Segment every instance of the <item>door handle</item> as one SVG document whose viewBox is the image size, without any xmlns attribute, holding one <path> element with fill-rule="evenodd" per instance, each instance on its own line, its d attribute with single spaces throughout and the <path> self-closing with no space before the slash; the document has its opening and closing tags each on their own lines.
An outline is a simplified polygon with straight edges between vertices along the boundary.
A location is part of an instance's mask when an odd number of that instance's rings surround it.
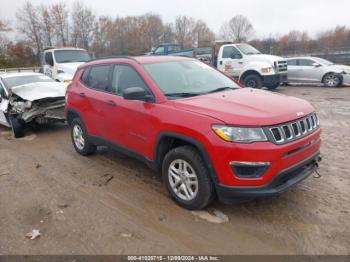
<svg viewBox="0 0 350 262">
<path fill-rule="evenodd" d="M 78 95 L 83 98 L 87 97 L 86 96 L 86 94 L 82 92 L 83 93 L 79 93 Z"/>
<path fill-rule="evenodd" d="M 238 64 L 243 64 L 243 62 L 238 62 Z"/>
<path fill-rule="evenodd" d="M 117 106 L 117 104 L 112 100 L 107 100 L 106 103 L 111 106 Z"/>
</svg>

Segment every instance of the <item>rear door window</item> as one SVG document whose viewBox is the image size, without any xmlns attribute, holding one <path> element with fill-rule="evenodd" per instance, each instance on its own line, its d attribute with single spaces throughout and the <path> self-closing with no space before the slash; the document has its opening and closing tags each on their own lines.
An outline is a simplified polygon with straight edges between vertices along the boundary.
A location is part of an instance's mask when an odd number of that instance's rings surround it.
<svg viewBox="0 0 350 262">
<path fill-rule="evenodd" d="M 110 81 L 111 65 L 95 65 L 97 66 L 93 66 L 87 70 L 85 70 L 82 76 L 82 82 L 89 87 L 99 90 L 104 91 L 110 91 Z"/>
<path fill-rule="evenodd" d="M 313 66 L 311 65 L 315 62 L 313 60 L 307 59 L 299 59 L 298 61 L 298 65 L 301 66 Z"/>
</svg>

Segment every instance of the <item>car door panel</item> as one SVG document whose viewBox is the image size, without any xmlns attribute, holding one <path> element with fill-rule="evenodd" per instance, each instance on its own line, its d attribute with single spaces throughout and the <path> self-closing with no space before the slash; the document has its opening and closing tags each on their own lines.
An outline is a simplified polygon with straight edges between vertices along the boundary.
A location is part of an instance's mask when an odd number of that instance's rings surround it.
<svg viewBox="0 0 350 262">
<path fill-rule="evenodd" d="M 105 120 L 107 112 L 103 109 L 105 105 L 109 99 L 109 94 L 105 91 L 109 88 L 109 84 L 112 65 L 99 65 L 97 66 L 92 66 L 89 68 L 85 69 L 80 81 L 75 88 L 74 99 L 76 107 L 81 109 L 81 114 L 88 132 L 91 135 L 97 136 L 104 137 L 106 130 L 107 125 Z"/>
<path fill-rule="evenodd" d="M 322 69 L 319 67 L 314 66 L 315 61 L 311 59 L 305 59 L 307 58 L 303 59 L 298 59 L 298 71 L 297 75 L 298 75 L 299 82 L 312 83 L 320 82 L 320 77 Z"/>
<path fill-rule="evenodd" d="M 109 137 L 112 141 L 140 154 L 147 155 L 150 137 L 150 130 L 154 130 L 152 124 L 154 119 L 152 112 L 154 105 L 145 101 L 133 100 L 127 100 L 122 97 L 123 90 L 129 87 L 141 87 L 149 90 L 142 78 L 131 65 L 121 64 L 115 66 L 113 71 L 112 84 L 112 89 L 116 89 L 115 100 L 118 106 L 110 109 L 110 113 L 107 117 L 108 121 Z"/>
<path fill-rule="evenodd" d="M 10 124 L 9 124 L 5 115 L 5 112 L 7 112 L 9 101 L 7 99 L 3 98 L 2 97 L 0 104 L 0 124 L 4 125 L 8 127 L 10 127 Z"/>
<path fill-rule="evenodd" d="M 239 51 L 238 49 L 233 46 L 224 46 L 220 51 L 219 55 L 218 64 L 218 69 L 223 72 L 234 77 L 238 78 L 240 75 L 244 66 L 244 61 L 243 63 L 242 55 Z"/>
<path fill-rule="evenodd" d="M 299 70 L 298 66 L 294 65 L 288 65 L 288 81 L 291 82 L 297 82 L 299 81 L 298 74 Z"/>
</svg>

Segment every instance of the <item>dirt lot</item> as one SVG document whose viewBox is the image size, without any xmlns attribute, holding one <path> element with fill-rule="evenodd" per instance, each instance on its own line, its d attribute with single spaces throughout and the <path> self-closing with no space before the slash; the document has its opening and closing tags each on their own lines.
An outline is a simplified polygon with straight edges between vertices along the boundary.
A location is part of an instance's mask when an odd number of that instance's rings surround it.
<svg viewBox="0 0 350 262">
<path fill-rule="evenodd" d="M 176 254 L 318 254 L 350 254 L 350 174 L 348 165 L 350 152 L 350 88 L 329 89 L 320 87 L 283 87 L 278 92 L 307 99 L 318 109 L 323 129 L 323 159 L 320 170 L 321 178 L 312 176 L 281 196 L 237 205 L 225 205 L 215 202 L 207 211 L 219 210 L 228 216 L 229 222 L 218 224 L 210 222 L 177 206 L 168 198 L 159 176 L 141 163 L 117 153 L 103 150 L 88 159 L 75 153 L 71 143 L 67 126 L 53 126 L 36 132 L 18 140 L 11 139 L 8 129 L 0 127 L 0 254 Z M 41 237 L 35 240 L 29 240 L 24 236 L 33 229 L 40 229 Z"/>
</svg>

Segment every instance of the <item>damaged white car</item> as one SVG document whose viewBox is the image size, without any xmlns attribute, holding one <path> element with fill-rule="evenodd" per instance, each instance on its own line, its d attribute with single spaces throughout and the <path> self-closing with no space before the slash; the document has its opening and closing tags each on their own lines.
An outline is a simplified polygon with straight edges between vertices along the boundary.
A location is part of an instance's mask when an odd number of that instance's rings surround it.
<svg viewBox="0 0 350 262">
<path fill-rule="evenodd" d="M 13 131 L 13 134 L 16 138 L 25 136 L 25 128 L 31 124 L 44 124 L 56 122 L 64 122 L 65 118 L 64 109 L 66 88 L 64 84 L 55 81 L 45 75 L 37 73 L 6 73 L 4 74 L 0 74 L 0 124 L 11 127 Z"/>
</svg>

